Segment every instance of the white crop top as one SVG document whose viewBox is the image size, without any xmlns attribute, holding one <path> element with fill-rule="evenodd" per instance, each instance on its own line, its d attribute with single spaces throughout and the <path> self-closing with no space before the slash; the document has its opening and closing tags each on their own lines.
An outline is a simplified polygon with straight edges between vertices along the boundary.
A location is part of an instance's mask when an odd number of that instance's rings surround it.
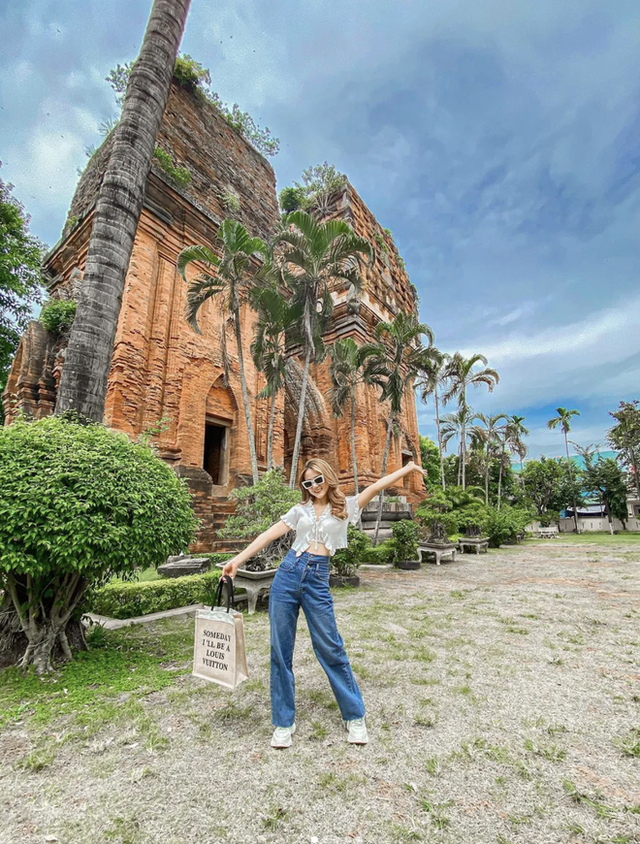
<svg viewBox="0 0 640 844">
<path fill-rule="evenodd" d="M 346 498 L 347 519 L 338 519 L 331 514 L 331 507 L 329 503 L 318 520 L 315 511 L 312 499 L 305 504 L 297 504 L 281 517 L 282 521 L 296 531 L 296 538 L 293 544 L 292 549 L 298 558 L 308 548 L 312 554 L 315 546 L 316 550 L 319 543 L 324 544 L 332 557 L 338 549 L 347 547 L 347 528 L 349 523 L 356 525 L 361 514 L 356 495 Z"/>
</svg>

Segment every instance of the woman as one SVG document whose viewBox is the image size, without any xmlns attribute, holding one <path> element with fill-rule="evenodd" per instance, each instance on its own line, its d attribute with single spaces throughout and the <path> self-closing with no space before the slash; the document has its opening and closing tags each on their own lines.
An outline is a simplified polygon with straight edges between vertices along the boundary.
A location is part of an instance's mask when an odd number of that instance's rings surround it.
<svg viewBox="0 0 640 844">
<path fill-rule="evenodd" d="M 277 748 L 290 747 L 295 728 L 294 679 L 292 664 L 297 622 L 300 606 L 304 612 L 315 654 L 327 675 L 348 732 L 348 742 L 365 745 L 368 741 L 363 701 L 336 625 L 329 585 L 329 559 L 338 549 L 347 547 L 347 526 L 358 522 L 361 510 L 380 492 L 413 471 L 428 474 L 413 462 L 370 485 L 357 496 L 346 497 L 340 489 L 338 477 L 332 467 L 321 458 L 307 461 L 299 477 L 303 500 L 282 516 L 280 521 L 258 536 L 249 546 L 226 563 L 222 573 L 233 578 L 241 564 L 272 542 L 293 529 L 297 535 L 292 547 L 279 566 L 270 590 L 269 611 L 271 638 L 271 701 L 274 732 L 270 746 Z"/>
</svg>

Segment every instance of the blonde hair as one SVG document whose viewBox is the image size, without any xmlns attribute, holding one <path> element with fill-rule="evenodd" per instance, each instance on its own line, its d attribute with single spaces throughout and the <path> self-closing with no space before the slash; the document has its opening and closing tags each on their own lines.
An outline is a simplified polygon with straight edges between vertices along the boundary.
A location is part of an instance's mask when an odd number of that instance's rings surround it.
<svg viewBox="0 0 640 844">
<path fill-rule="evenodd" d="M 338 476 L 332 466 L 324 460 L 319 458 L 314 458 L 307 461 L 302 470 L 299 476 L 298 483 L 302 493 L 303 498 L 302 503 L 305 504 L 310 500 L 311 496 L 309 491 L 305 489 L 302 485 L 307 470 L 311 469 L 323 475 L 329 486 L 327 495 L 331 508 L 332 515 L 337 518 L 343 520 L 347 518 L 346 502 L 346 498 L 344 494 L 340 489 Z"/>
</svg>

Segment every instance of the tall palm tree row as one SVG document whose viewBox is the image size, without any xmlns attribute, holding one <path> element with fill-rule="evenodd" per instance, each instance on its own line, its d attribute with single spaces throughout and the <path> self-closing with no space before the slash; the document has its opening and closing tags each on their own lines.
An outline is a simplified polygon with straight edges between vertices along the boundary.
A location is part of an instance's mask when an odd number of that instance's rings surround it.
<svg viewBox="0 0 640 844">
<path fill-rule="evenodd" d="M 392 434 L 396 421 L 401 413 L 403 400 L 408 390 L 413 389 L 413 383 L 420 374 L 425 363 L 425 347 L 420 339 L 426 335 L 429 346 L 433 344 L 434 336 L 432 329 L 426 324 L 419 322 L 415 314 L 406 314 L 399 310 L 391 322 L 381 321 L 376 327 L 376 336 L 378 347 L 376 355 L 372 358 L 384 373 L 382 383 L 381 400 L 390 402 L 390 415 L 387 426 L 381 471 L 382 476 L 386 473 L 387 464 Z M 377 542 L 383 506 L 384 492 L 379 495 L 379 504 L 373 543 Z"/>
<path fill-rule="evenodd" d="M 277 288 L 255 286 L 252 295 L 252 304 L 258 315 L 255 335 L 251 345 L 252 356 L 257 369 L 262 372 L 267 383 L 257 398 L 270 398 L 270 405 L 267 444 L 267 470 L 271 470 L 273 463 L 273 439 L 276 403 L 277 395 L 285 385 L 287 357 L 286 352 L 286 336 L 300 318 L 299 308 L 289 302 Z"/>
<path fill-rule="evenodd" d="M 325 223 L 318 222 L 311 214 L 303 211 L 294 211 L 283 219 L 282 231 L 275 237 L 274 246 L 282 248 L 282 264 L 284 276 L 291 291 L 291 302 L 301 313 L 297 339 L 303 349 L 304 365 L 296 431 L 291 465 L 290 486 L 295 485 L 303 424 L 310 364 L 321 359 L 325 352 L 322 335 L 333 311 L 332 288 L 340 284 L 347 286 L 351 295 L 357 295 L 361 288 L 361 266 L 363 259 L 369 260 L 373 254 L 371 245 L 367 240 L 356 235 L 345 220 L 332 220 Z"/>
<path fill-rule="evenodd" d="M 186 267 L 195 262 L 204 268 L 189 285 L 186 304 L 186 318 L 193 329 L 201 334 L 196 317 L 201 306 L 210 299 L 220 297 L 225 300 L 225 310 L 231 317 L 235 329 L 236 349 L 241 386 L 243 407 L 248 436 L 253 483 L 257 483 L 259 478 L 254 428 L 246 378 L 241 326 L 241 307 L 248 299 L 252 284 L 260 267 L 252 257 L 256 253 L 267 260 L 269 247 L 261 239 L 251 237 L 242 224 L 235 220 L 227 219 L 221 223 L 218 233 L 222 254 L 219 258 L 212 249 L 203 245 L 189 246 L 182 250 L 177 259 L 177 269 L 186 281 Z"/>
<path fill-rule="evenodd" d="M 445 382 L 445 372 L 450 356 L 431 345 L 425 351 L 422 366 L 416 386 L 421 389 L 421 401 L 426 404 L 429 396 L 433 394 L 434 402 L 435 418 L 440 468 L 441 482 L 443 489 L 446 489 L 446 482 L 443 458 L 443 447 L 440 414 L 440 392 Z"/>
<path fill-rule="evenodd" d="M 556 410 L 557 416 L 549 420 L 547 424 L 548 429 L 554 429 L 559 426 L 563 432 L 565 443 L 565 447 L 569 473 L 571 480 L 573 480 L 573 465 L 569 455 L 568 442 L 568 433 L 571 429 L 571 421 L 573 416 L 580 416 L 580 412 L 575 409 L 569 410 L 563 407 L 558 407 Z M 575 491 L 573 490 L 573 512 L 576 534 L 579 530 L 577 515 L 577 507 L 575 495 Z"/>
<path fill-rule="evenodd" d="M 456 397 L 460 409 L 467 407 L 467 391 L 470 386 L 477 387 L 484 384 L 491 393 L 499 380 L 499 376 L 496 370 L 488 367 L 487 358 L 480 354 L 475 354 L 468 358 L 463 357 L 460 353 L 456 352 L 448 362 L 445 372 L 449 385 L 444 397 L 445 403 Z M 466 486 L 466 418 L 463 414 L 461 418 L 462 423 L 460 440 L 461 444 L 461 484 L 464 490 Z M 474 368 L 480 363 L 484 368 L 478 369 Z"/>
<path fill-rule="evenodd" d="M 112 152 L 97 195 L 86 261 L 82 292 L 71 331 L 56 402 L 56 413 L 72 410 L 99 423 L 103 419 L 108 379 L 125 282 L 154 152 L 156 138 L 167 102 L 176 59 L 191 0 L 155 0 L 146 29 L 140 54 L 132 69 L 124 100 L 121 119 L 115 131 Z"/>
<path fill-rule="evenodd" d="M 485 504 L 489 505 L 489 475 L 491 460 L 497 456 L 500 456 L 500 478 L 502 473 L 502 463 L 504 456 L 504 448 L 503 437 L 506 427 L 507 416 L 503 413 L 491 414 L 475 413 L 472 417 L 472 421 L 476 421 L 480 424 L 473 426 L 473 434 L 483 448 L 484 474 Z M 497 497 L 500 498 L 500 490 Z"/>
<path fill-rule="evenodd" d="M 358 346 L 352 338 L 336 340 L 330 349 L 331 361 L 329 369 L 332 385 L 329 397 L 335 417 L 341 417 L 348 402 L 350 409 L 350 432 L 351 454 L 354 478 L 355 495 L 359 494 L 355 427 L 356 417 L 356 390 L 360 384 L 384 386 L 385 367 L 380 357 L 378 346 L 371 343 Z"/>
</svg>

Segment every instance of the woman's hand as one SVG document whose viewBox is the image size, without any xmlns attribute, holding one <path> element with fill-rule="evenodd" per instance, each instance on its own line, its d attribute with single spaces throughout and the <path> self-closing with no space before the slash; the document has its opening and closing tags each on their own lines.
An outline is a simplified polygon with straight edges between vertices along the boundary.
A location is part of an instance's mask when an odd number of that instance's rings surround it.
<svg viewBox="0 0 640 844">
<path fill-rule="evenodd" d="M 418 465 L 413 461 L 411 461 L 408 465 L 412 471 L 417 471 L 421 473 L 424 477 L 428 477 L 428 470 L 427 470 L 422 467 Z"/>
<path fill-rule="evenodd" d="M 226 562 L 222 570 L 222 576 L 226 576 L 234 578 L 241 563 L 236 562 L 236 556 Z"/>
</svg>

